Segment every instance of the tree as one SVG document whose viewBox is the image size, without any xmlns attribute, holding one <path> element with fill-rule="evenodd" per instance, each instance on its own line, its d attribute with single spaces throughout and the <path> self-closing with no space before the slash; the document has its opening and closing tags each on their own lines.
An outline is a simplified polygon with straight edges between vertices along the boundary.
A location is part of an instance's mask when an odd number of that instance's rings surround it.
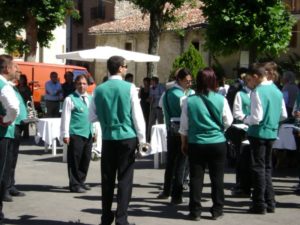
<svg viewBox="0 0 300 225">
<path fill-rule="evenodd" d="M 239 0 L 202 0 L 204 4 L 202 8 L 204 14 L 207 18 L 208 24 L 206 34 L 206 46 L 213 54 L 220 55 L 228 55 L 240 50 L 248 50 L 250 53 L 250 61 L 254 61 L 257 56 L 267 54 L 274 56 L 276 56 L 287 49 L 291 36 L 292 28 L 295 22 L 291 15 L 286 9 L 284 3 L 280 0 L 249 0 L 245 1 Z"/>
<path fill-rule="evenodd" d="M 182 6 L 185 2 L 193 2 L 193 0 L 151 0 L 153 1 L 145 0 L 129 0 L 136 5 L 141 9 L 143 13 L 149 13 L 150 15 L 149 41 L 148 49 L 148 53 L 151 54 L 157 55 L 159 47 L 159 43 L 160 35 L 166 23 L 170 22 L 175 20 L 174 11 Z M 157 66 L 153 63 L 147 63 L 147 76 L 150 77 L 154 74 L 157 74 Z"/>
<path fill-rule="evenodd" d="M 78 18 L 78 12 L 74 9 L 73 0 L 44 0 L 40 1 L 30 0 L 0 0 L 0 43 L 1 47 L 5 47 L 9 51 L 18 51 L 25 54 L 25 61 L 35 61 L 37 43 L 39 43 L 41 47 L 47 47 L 50 41 L 54 39 L 52 32 L 56 27 L 61 25 L 65 22 L 66 15 L 70 15 L 75 18 Z M 25 31 L 25 39 L 21 38 L 22 31 Z"/>
<path fill-rule="evenodd" d="M 195 79 L 197 74 L 199 70 L 199 69 L 203 69 L 206 65 L 205 64 L 202 56 L 199 52 L 194 46 L 193 44 L 190 44 L 188 49 L 179 56 L 174 60 L 171 73 L 171 77 L 174 76 L 175 73 L 178 68 L 187 68 L 190 70 L 191 74 Z"/>
</svg>

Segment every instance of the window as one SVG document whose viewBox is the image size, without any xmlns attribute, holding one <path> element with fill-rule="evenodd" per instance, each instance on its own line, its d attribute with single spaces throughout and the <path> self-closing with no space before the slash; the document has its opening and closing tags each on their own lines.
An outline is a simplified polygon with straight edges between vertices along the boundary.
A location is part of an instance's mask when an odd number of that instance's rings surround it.
<svg viewBox="0 0 300 225">
<path fill-rule="evenodd" d="M 78 33 L 77 36 L 77 48 L 78 50 L 83 49 L 83 33 Z"/>
<path fill-rule="evenodd" d="M 192 45 L 196 48 L 195 49 L 199 51 L 200 49 L 200 45 L 199 41 L 192 41 Z"/>
<path fill-rule="evenodd" d="M 90 10 L 91 19 L 105 19 L 105 5 L 103 1 L 104 0 L 98 0 L 98 6 L 96 7 L 92 7 Z"/>
<path fill-rule="evenodd" d="M 297 25 L 295 25 L 292 29 L 292 38 L 291 36 L 289 47 L 292 48 L 296 48 L 297 46 Z"/>
<path fill-rule="evenodd" d="M 125 46 L 125 50 L 132 51 L 133 49 L 132 42 L 126 42 L 124 48 Z"/>
</svg>

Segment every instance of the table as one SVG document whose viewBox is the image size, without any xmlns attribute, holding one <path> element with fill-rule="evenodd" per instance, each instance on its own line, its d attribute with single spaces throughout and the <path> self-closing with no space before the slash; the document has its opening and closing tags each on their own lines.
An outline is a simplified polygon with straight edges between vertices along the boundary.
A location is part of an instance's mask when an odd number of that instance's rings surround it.
<svg viewBox="0 0 300 225">
<path fill-rule="evenodd" d="M 278 139 L 274 142 L 273 147 L 275 149 L 292 150 L 296 150 L 296 144 L 293 133 L 293 129 L 294 125 L 292 124 L 282 124 L 279 129 L 278 135 Z"/>
<path fill-rule="evenodd" d="M 166 125 L 164 124 L 156 124 L 158 125 L 153 125 L 151 131 L 151 143 L 150 141 L 151 149 L 151 153 L 149 154 L 154 154 L 154 168 L 159 168 L 159 155 L 161 155 L 161 161 L 162 159 L 162 154 L 156 154 L 159 153 L 166 152 L 167 150 L 167 134 Z"/>
<path fill-rule="evenodd" d="M 61 144 L 60 135 L 60 130 L 61 118 L 42 118 L 38 120 L 37 127 L 37 132 L 35 140 L 37 144 L 41 138 L 44 141 L 45 145 L 45 150 L 47 151 L 50 146 L 52 147 L 52 155 L 56 156 L 56 140 L 57 138 L 60 142 Z"/>
</svg>

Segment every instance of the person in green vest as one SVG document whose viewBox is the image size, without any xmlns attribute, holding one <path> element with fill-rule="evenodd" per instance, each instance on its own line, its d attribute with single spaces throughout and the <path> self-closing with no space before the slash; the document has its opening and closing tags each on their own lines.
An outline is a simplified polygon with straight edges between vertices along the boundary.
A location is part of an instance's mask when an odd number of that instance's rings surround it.
<svg viewBox="0 0 300 225">
<path fill-rule="evenodd" d="M 108 59 L 107 64 L 109 75 L 108 80 L 97 87 L 94 92 L 94 97 L 90 109 L 90 120 L 93 122 L 99 121 L 101 126 L 102 134 L 101 180 L 102 186 L 102 211 L 101 224 L 104 225 L 112 224 L 115 218 L 115 224 L 120 225 L 131 225 L 135 223 L 128 223 L 128 207 L 132 193 L 133 175 L 135 156 L 135 151 L 139 143 L 142 147 L 146 142 L 145 131 L 145 122 L 139 100 L 135 85 L 125 81 L 123 79 L 127 71 L 127 67 L 125 59 L 120 56 L 113 56 Z M 111 210 L 113 200 L 116 176 L 117 178 L 117 208 L 115 214 Z"/>
<path fill-rule="evenodd" d="M 25 193 L 18 190 L 15 184 L 15 174 L 18 157 L 20 144 L 21 136 L 22 132 L 24 128 L 23 123 L 24 120 L 27 119 L 27 109 L 24 101 L 16 86 L 17 81 L 18 83 L 19 75 L 21 73 L 17 73 L 15 80 L 12 82 L 9 81 L 9 83 L 12 87 L 18 99 L 19 103 L 19 114 L 14 123 L 15 127 L 14 138 L 10 146 L 9 155 L 10 153 L 11 163 L 11 169 L 8 178 L 7 187 L 3 200 L 9 202 L 13 201 L 12 196 L 17 197 L 21 197 L 25 196 Z"/>
<path fill-rule="evenodd" d="M 183 155 L 180 148 L 181 146 L 181 142 L 180 135 L 177 130 L 171 129 L 175 127 L 179 128 L 179 124 L 181 111 L 181 107 L 183 99 L 192 94 L 194 94 L 194 91 L 190 89 L 192 81 L 192 77 L 190 71 L 186 68 L 180 68 L 177 73 L 175 85 L 164 93 L 162 99 L 162 106 L 164 114 L 167 131 L 167 156 L 165 173 L 164 178 L 164 185 L 163 190 L 158 196 L 159 199 L 167 199 L 171 194 L 171 203 L 176 204 L 181 204 L 183 200 L 182 201 L 183 186 L 185 171 L 187 163 L 187 157 Z"/>
<path fill-rule="evenodd" d="M 188 155 L 190 168 L 190 179 L 189 212 L 188 219 L 196 221 L 200 220 L 202 210 L 201 201 L 205 169 L 208 165 L 211 184 L 213 206 L 209 209 L 212 215 L 212 219 L 216 220 L 223 216 L 224 196 L 224 171 L 227 145 L 224 133 L 224 129 L 229 127 L 233 120 L 229 105 L 225 97 L 217 93 L 217 81 L 215 73 L 212 68 L 205 68 L 198 72 L 196 80 L 196 94 L 188 97 L 183 101 L 182 110 L 180 121 L 181 147 L 183 153 Z"/>
<path fill-rule="evenodd" d="M 249 73 L 254 81 L 256 87 L 251 94 L 251 100 L 250 115 L 246 115 L 242 122 L 249 125 L 247 133 L 251 149 L 251 158 L 252 182 L 253 189 L 252 196 L 252 205 L 249 210 L 249 213 L 260 214 L 271 213 L 275 212 L 275 197 L 272 182 L 272 147 L 275 140 L 277 138 L 279 125 L 280 120 L 287 119 L 287 114 L 282 94 L 272 81 L 268 80 L 268 74 L 265 67 L 266 63 L 258 63 L 251 66 Z"/>
<path fill-rule="evenodd" d="M 12 87 L 8 83 L 8 81 L 14 79 L 17 70 L 17 66 L 14 62 L 12 57 L 8 55 L 0 55 L 0 222 L 4 219 L 3 208 L 3 199 L 6 189 L 11 166 L 11 161 L 10 154 L 8 154 L 9 147 L 14 139 L 14 131 L 15 127 L 14 122 L 17 117 L 19 113 L 19 102 Z"/>
<path fill-rule="evenodd" d="M 92 146 L 93 141 L 92 126 L 88 116 L 89 114 L 89 108 L 92 98 L 91 96 L 87 94 L 87 89 L 88 85 L 86 75 L 78 75 L 75 80 L 75 84 L 76 90 L 65 98 L 63 105 L 61 120 L 61 133 L 64 143 L 68 145 L 67 156 L 69 183 L 70 192 L 83 193 L 91 189 L 89 185 L 85 183 L 90 163 Z"/>
<path fill-rule="evenodd" d="M 246 115 L 250 115 L 250 97 L 251 91 L 254 87 L 252 80 L 250 75 L 246 72 L 241 76 L 244 82 L 242 89 L 236 93 L 233 105 L 232 110 L 234 121 L 231 127 L 226 131 L 225 135 L 229 139 L 235 150 L 235 154 L 236 184 L 232 190 L 233 195 L 242 197 L 244 196 L 249 198 L 251 190 L 251 183 L 248 178 L 247 173 L 250 169 L 249 161 L 249 152 L 247 147 L 242 147 L 242 142 L 247 139 L 246 134 L 248 127 L 247 125 L 243 125 L 242 121 Z"/>
</svg>

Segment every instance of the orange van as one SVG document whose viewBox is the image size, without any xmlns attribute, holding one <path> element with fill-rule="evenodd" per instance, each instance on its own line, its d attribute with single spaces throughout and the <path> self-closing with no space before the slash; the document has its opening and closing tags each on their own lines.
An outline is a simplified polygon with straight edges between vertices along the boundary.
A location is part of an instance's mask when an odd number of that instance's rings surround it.
<svg viewBox="0 0 300 225">
<path fill-rule="evenodd" d="M 16 61 L 22 74 L 26 75 L 28 82 L 28 84 L 31 88 L 33 94 L 33 98 L 35 106 L 39 108 L 42 98 L 45 94 L 45 84 L 50 78 L 50 74 L 53 70 L 58 73 L 59 80 L 61 84 L 65 82 L 64 79 L 64 75 L 67 71 L 71 71 L 74 75 L 74 80 L 78 75 L 85 74 L 88 78 L 89 85 L 88 89 L 88 93 L 92 94 L 92 93 L 96 86 L 94 80 L 91 75 L 86 68 L 78 66 L 71 65 L 51 64 L 44 63 L 26 62 Z"/>
</svg>

